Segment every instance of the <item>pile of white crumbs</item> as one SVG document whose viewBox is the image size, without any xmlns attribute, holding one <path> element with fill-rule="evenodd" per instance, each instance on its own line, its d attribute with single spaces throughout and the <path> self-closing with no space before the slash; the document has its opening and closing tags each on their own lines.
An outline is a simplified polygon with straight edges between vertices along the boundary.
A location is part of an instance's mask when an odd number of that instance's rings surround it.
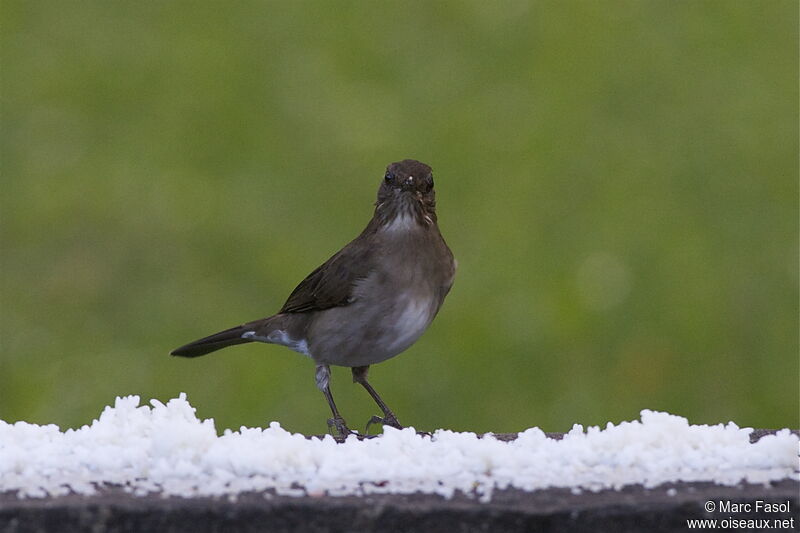
<svg viewBox="0 0 800 533">
<path fill-rule="evenodd" d="M 15 491 L 21 497 L 39 497 L 70 493 L 92 494 L 105 484 L 121 485 L 134 494 L 157 493 L 182 496 L 231 496 L 248 491 L 301 496 L 423 492 L 450 497 L 458 490 L 488 502 L 493 490 L 511 487 L 528 491 L 556 487 L 593 491 L 639 483 L 650 488 L 666 482 L 708 481 L 731 486 L 740 482 L 766 483 L 787 478 L 798 479 L 798 437 L 785 429 L 751 444 L 748 430 L 732 424 L 711 426 L 690 425 L 685 418 L 661 412 L 641 411 L 641 420 L 585 429 L 578 424 L 561 440 L 548 439 L 539 428 L 527 429 L 511 442 L 502 442 L 493 437 L 439 430 L 431 436 L 418 436 L 412 428 L 401 430 L 386 428 L 380 437 L 361 441 L 353 437 L 339 445 L 330 436 L 320 439 L 289 433 L 274 422 L 267 428 L 244 428 L 218 436 L 212 420 L 199 420 L 184 394 L 164 404 L 156 400 L 142 407 L 138 396 L 119 398 L 89 426 L 63 432 L 56 426 L 0 422 L 0 492 Z"/>
</svg>

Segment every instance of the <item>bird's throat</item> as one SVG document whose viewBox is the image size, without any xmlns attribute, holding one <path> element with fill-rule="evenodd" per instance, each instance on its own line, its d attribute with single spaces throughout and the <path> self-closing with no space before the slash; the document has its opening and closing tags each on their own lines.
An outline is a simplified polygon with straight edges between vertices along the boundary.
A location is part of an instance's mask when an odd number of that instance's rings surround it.
<svg viewBox="0 0 800 533">
<path fill-rule="evenodd" d="M 404 213 L 400 213 L 390 220 L 384 225 L 384 230 L 390 232 L 407 232 L 415 229 L 420 226 L 419 222 L 415 216 Z"/>
<path fill-rule="evenodd" d="M 429 227 L 436 223 L 435 204 L 432 195 L 429 199 L 409 194 L 398 194 L 397 196 L 380 201 L 376 204 L 375 217 L 379 221 L 382 228 L 388 231 L 406 231 L 421 227 Z"/>
</svg>

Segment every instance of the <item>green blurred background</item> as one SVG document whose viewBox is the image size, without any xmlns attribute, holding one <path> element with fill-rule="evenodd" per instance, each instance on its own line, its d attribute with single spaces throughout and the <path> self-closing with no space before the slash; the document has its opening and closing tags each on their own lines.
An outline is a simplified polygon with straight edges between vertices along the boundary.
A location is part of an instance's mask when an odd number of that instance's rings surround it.
<svg viewBox="0 0 800 533">
<path fill-rule="evenodd" d="M 119 394 L 166 400 L 184 390 L 202 418 L 214 417 L 219 429 L 279 421 L 288 429 L 321 434 L 329 413 L 307 359 L 279 346 L 247 345 L 190 361 L 166 355 L 177 345 L 277 310 L 298 281 L 363 229 L 386 163 L 411 157 L 431 164 L 436 178 L 441 228 L 460 263 L 455 285 L 433 327 L 406 354 L 372 368 L 372 382 L 405 423 L 424 429 L 516 431 L 536 425 L 550 431 L 636 418 L 641 408 L 668 410 L 701 424 L 734 421 L 745 427 L 798 427 L 798 9 L 794 1 L 524 2 L 67 2 L 2 1 L 2 302 L 0 418 L 72 426 L 87 423 Z M 359 429 L 376 410 L 367 394 L 341 368 L 334 370 L 333 392 L 350 425 Z"/>
</svg>

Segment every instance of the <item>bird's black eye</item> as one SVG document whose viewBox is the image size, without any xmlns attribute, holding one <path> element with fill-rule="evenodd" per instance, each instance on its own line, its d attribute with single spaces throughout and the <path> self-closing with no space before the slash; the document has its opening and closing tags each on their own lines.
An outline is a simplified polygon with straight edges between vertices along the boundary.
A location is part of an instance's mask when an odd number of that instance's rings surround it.
<svg viewBox="0 0 800 533">
<path fill-rule="evenodd" d="M 393 174 L 389 171 L 387 171 L 385 175 L 385 181 L 388 183 L 392 182 L 394 178 Z"/>
</svg>

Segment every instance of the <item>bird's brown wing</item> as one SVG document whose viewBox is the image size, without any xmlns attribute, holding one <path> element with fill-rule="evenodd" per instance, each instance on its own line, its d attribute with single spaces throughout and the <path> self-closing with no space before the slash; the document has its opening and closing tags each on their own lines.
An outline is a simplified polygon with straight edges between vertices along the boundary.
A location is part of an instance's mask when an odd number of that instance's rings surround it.
<svg viewBox="0 0 800 533">
<path fill-rule="evenodd" d="M 371 270 L 369 247 L 360 242 L 356 239 L 312 272 L 296 287 L 278 313 L 299 313 L 326 309 L 346 305 L 352 301 L 352 294 L 356 283 L 367 276 Z"/>
</svg>

